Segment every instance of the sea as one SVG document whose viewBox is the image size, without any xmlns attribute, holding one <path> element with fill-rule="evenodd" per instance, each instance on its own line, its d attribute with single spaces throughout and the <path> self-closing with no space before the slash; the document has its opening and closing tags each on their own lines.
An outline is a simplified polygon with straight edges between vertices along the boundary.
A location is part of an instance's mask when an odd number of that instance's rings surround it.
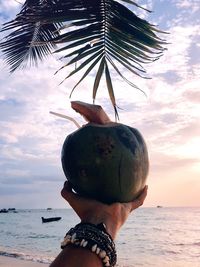
<svg viewBox="0 0 200 267">
<path fill-rule="evenodd" d="M 116 241 L 118 260 L 117 266 L 120 267 L 181 267 L 200 267 L 200 208 L 179 208 L 155 207 L 149 208 L 141 207 L 132 213 L 118 235 Z M 0 213 L 0 255 L 18 258 L 24 260 L 50 264 L 60 251 L 60 244 L 66 232 L 72 227 L 80 221 L 72 209 L 57 209 L 47 210 L 43 209 L 31 210 L 16 210 L 16 212 Z M 48 223 L 42 223 L 41 217 L 55 217 L 59 216 L 63 218 L 59 221 Z"/>
</svg>

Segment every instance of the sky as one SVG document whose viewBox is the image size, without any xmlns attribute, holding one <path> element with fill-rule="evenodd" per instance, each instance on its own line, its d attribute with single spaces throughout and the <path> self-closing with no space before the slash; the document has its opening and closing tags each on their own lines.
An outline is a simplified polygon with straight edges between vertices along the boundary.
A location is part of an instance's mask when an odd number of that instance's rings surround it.
<svg viewBox="0 0 200 267">
<path fill-rule="evenodd" d="M 161 29 L 171 33 L 166 36 L 168 41 L 167 50 L 159 61 L 145 66 L 148 74 L 151 79 L 145 80 L 124 72 L 132 81 L 145 91 L 147 96 L 129 86 L 113 73 L 114 86 L 117 103 L 119 107 L 120 122 L 138 129 L 144 137 L 148 147 L 150 162 L 150 170 L 147 182 L 149 187 L 148 194 L 144 207 L 154 207 L 158 205 L 167 206 L 200 206 L 200 101 L 200 9 L 199 0 L 139 0 L 136 2 L 154 11 L 150 15 L 142 10 L 134 10 L 140 16 L 157 25 Z M 74 92 L 71 99 L 69 97 L 72 88 L 78 76 L 72 78 L 60 85 L 59 84 L 71 69 L 65 69 L 54 76 L 55 71 L 62 66 L 57 56 L 51 56 L 37 67 L 25 68 L 10 75 L 8 66 L 4 63 L 2 54 L 0 54 L 0 178 L 0 208 L 14 207 L 19 208 L 63 208 L 68 206 L 60 195 L 60 191 L 66 178 L 63 173 L 60 158 L 62 145 L 67 135 L 76 130 L 76 126 L 69 121 L 50 115 L 49 111 L 57 112 L 74 117 L 81 125 L 85 123 L 82 117 L 73 111 L 70 107 L 70 100 L 77 100 L 92 103 L 92 95 L 93 75 L 87 78 Z M 0 0 L 0 24 L 14 17 L 20 8 L 20 4 L 14 0 Z M 101 82 L 97 97 L 96 103 L 101 105 L 114 121 L 114 115 L 107 93 L 105 83 Z"/>
</svg>

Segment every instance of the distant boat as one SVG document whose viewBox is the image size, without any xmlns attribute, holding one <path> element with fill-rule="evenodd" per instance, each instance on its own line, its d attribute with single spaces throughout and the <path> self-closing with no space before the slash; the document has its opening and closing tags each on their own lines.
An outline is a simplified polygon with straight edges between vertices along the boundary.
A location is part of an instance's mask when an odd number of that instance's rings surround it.
<svg viewBox="0 0 200 267">
<path fill-rule="evenodd" d="M 9 212 L 13 213 L 17 213 L 16 209 L 15 208 L 11 208 L 7 209 L 3 208 L 5 209 L 0 209 L 0 213 L 9 213 L 7 212 L 11 213 Z"/>
<path fill-rule="evenodd" d="M 53 217 L 47 218 L 41 217 L 42 219 L 42 223 L 52 222 L 54 221 L 58 221 L 63 217 Z"/>
<path fill-rule="evenodd" d="M 48 211 L 53 209 L 51 208 L 47 208 Z"/>
<path fill-rule="evenodd" d="M 2 209 L 1 208 L 0 213 L 8 213 L 8 210 L 6 209 Z"/>
<path fill-rule="evenodd" d="M 157 208 L 162 208 L 162 206 L 158 205 Z"/>
</svg>

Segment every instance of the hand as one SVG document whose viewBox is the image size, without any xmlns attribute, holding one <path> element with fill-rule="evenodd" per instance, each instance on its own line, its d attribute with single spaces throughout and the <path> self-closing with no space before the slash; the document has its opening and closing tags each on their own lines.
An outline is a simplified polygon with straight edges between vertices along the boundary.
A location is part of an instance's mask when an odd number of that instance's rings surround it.
<svg viewBox="0 0 200 267">
<path fill-rule="evenodd" d="M 125 222 L 127 220 L 128 216 L 132 211 L 136 209 L 142 205 L 147 195 L 148 186 L 145 186 L 142 192 L 137 199 L 131 202 L 125 203 L 115 203 L 108 205 L 95 200 L 86 198 L 79 195 L 73 192 L 69 182 L 65 182 L 64 186 L 61 192 L 62 197 L 67 201 L 77 214 L 80 218 L 82 222 L 87 222 L 95 224 L 104 223 L 106 227 L 107 232 L 111 235 L 114 240 L 118 231 Z"/>
</svg>

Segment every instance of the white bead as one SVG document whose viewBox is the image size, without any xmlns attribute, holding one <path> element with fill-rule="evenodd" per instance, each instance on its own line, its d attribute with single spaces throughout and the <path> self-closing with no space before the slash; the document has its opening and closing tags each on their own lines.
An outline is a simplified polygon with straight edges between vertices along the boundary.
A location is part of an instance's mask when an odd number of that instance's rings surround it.
<svg viewBox="0 0 200 267">
<path fill-rule="evenodd" d="M 70 238 L 66 237 L 65 236 L 63 241 L 70 240 Z"/>
<path fill-rule="evenodd" d="M 101 250 L 99 254 L 100 258 L 104 258 L 106 255 L 106 253 L 103 249 L 102 252 Z"/>
<path fill-rule="evenodd" d="M 83 238 L 80 244 L 80 246 L 84 246 L 83 245 L 85 241 Z"/>
<path fill-rule="evenodd" d="M 83 247 L 86 247 L 88 243 L 88 241 L 86 241 L 83 243 Z"/>
<path fill-rule="evenodd" d="M 70 239 L 65 239 L 62 243 L 61 241 L 61 246 L 65 246 L 72 241 L 68 240 Z"/>
<path fill-rule="evenodd" d="M 105 257 L 103 260 L 104 264 L 105 263 L 109 262 L 109 258 L 110 257 L 106 256 Z"/>
<path fill-rule="evenodd" d="M 97 244 L 96 244 L 92 246 L 92 252 L 95 252 L 97 248 Z"/>
<path fill-rule="evenodd" d="M 74 243 L 76 237 L 76 233 L 74 233 L 71 238 L 71 242 Z"/>
<path fill-rule="evenodd" d="M 97 247 L 96 252 L 97 256 L 100 252 L 100 248 Z"/>
</svg>

